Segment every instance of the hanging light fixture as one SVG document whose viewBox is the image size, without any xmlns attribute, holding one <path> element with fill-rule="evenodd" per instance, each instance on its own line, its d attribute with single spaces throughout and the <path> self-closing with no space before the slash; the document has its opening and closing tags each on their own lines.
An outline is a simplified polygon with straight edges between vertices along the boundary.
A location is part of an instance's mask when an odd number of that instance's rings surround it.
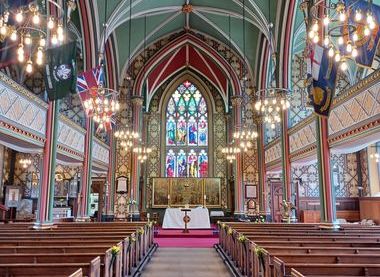
<svg viewBox="0 0 380 277">
<path fill-rule="evenodd" d="M 92 89 L 93 94 L 92 92 L 89 98 L 85 100 L 83 104 L 86 111 L 87 115 L 91 116 L 98 125 L 99 129 L 105 129 L 113 123 L 113 118 L 120 109 L 120 105 L 118 101 L 119 92 L 110 88 L 106 88 L 99 86 L 98 88 Z"/>
<path fill-rule="evenodd" d="M 132 131 L 128 129 L 128 126 L 125 127 L 125 128 L 115 131 L 114 135 L 120 142 L 120 146 L 124 148 L 125 151 L 127 151 L 133 148 L 136 143 L 136 142 L 140 137 L 139 133 Z"/>
<path fill-rule="evenodd" d="M 89 97 L 84 101 L 83 105 L 85 109 L 87 115 L 91 117 L 98 125 L 98 129 L 103 130 L 112 130 L 112 123 L 114 123 L 114 118 L 116 114 L 120 109 L 120 104 L 118 100 L 120 92 L 110 88 L 105 87 L 105 81 L 102 82 L 99 82 L 98 87 L 91 88 L 89 94 L 88 92 Z M 100 67 L 96 70 L 103 70 L 104 64 L 104 54 L 99 52 L 99 61 Z M 103 44 L 103 51 L 105 51 L 106 45 L 106 32 L 107 24 L 105 23 L 103 25 L 103 35 L 104 39 Z M 107 17 L 106 16 L 107 11 L 108 1 L 105 1 L 105 7 L 104 22 L 106 22 Z M 59 34 L 62 32 L 58 32 L 58 36 Z"/>
<path fill-rule="evenodd" d="M 148 147 L 142 146 L 138 146 L 140 147 L 135 147 L 133 150 L 133 152 L 137 154 L 137 159 L 141 162 L 139 163 L 144 163 L 147 159 L 149 155 L 152 151 L 152 149 Z"/>
<path fill-rule="evenodd" d="M 314 44 L 318 44 L 323 38 L 323 47 L 328 48 L 329 57 L 339 64 L 340 70 L 345 71 L 348 67 L 347 62 L 350 60 L 356 63 L 356 58 L 360 54 L 358 48 L 363 44 L 363 40 L 370 37 L 373 33 L 378 31 L 376 20 L 372 8 L 373 4 L 371 0 L 365 1 L 366 3 L 362 4 L 357 1 L 350 1 L 349 4 L 341 0 L 336 1 L 332 1 L 319 0 L 314 3 L 310 9 L 310 23 L 308 29 L 308 37 Z M 300 5 L 304 10 L 308 8 L 305 2 Z M 319 37 L 323 32 L 324 38 Z"/>
<path fill-rule="evenodd" d="M 241 81 L 242 85 L 242 99 L 243 97 L 242 109 L 243 119 L 242 126 L 236 126 L 236 130 L 233 134 L 233 139 L 237 142 L 239 147 L 246 153 L 253 145 L 253 140 L 257 138 L 258 136 L 255 126 L 248 126 L 251 125 L 247 123 L 247 111 L 246 109 L 250 102 L 250 98 L 247 92 L 247 85 L 248 79 L 247 74 L 248 74 L 246 66 L 246 25 L 245 8 L 246 8 L 245 4 L 245 0 L 243 0 L 243 53 L 244 57 L 243 76 Z M 231 35 L 229 31 L 229 40 L 231 40 Z"/>
<path fill-rule="evenodd" d="M 19 162 L 24 169 L 28 168 L 32 163 L 31 159 L 27 158 L 22 158 L 24 159 L 20 159 Z"/>
<path fill-rule="evenodd" d="M 0 15 L 0 40 L 3 41 L 7 39 L 18 44 L 17 49 L 17 60 L 21 63 L 25 63 L 25 69 L 28 74 L 33 73 L 35 65 L 39 66 L 43 65 L 45 52 L 47 45 L 46 41 L 48 32 L 50 36 L 52 45 L 59 45 L 64 43 L 65 37 L 63 26 L 64 22 L 64 8 L 56 2 L 52 0 L 46 0 L 47 4 L 51 4 L 57 9 L 59 16 L 49 16 L 44 12 L 42 7 L 35 1 L 26 6 L 21 6 L 16 9 L 18 10 L 9 10 L 5 7 L 5 11 Z M 68 4 L 72 5 L 70 0 Z"/>
<path fill-rule="evenodd" d="M 256 112 L 260 117 L 263 123 L 269 124 L 270 128 L 274 130 L 276 128 L 277 124 L 281 123 L 282 113 L 290 108 L 290 100 L 291 90 L 287 89 L 288 88 L 277 87 L 276 74 L 276 67 L 277 63 L 276 56 L 273 49 L 272 38 L 273 24 L 269 23 L 268 27 L 269 31 L 269 56 L 272 59 L 270 65 L 272 66 L 271 73 L 269 81 L 269 86 L 263 89 L 257 90 L 255 94 L 255 100 L 254 107 Z M 269 3 L 269 18 L 271 18 L 271 14 L 270 7 L 271 3 Z"/>
<path fill-rule="evenodd" d="M 236 155 L 240 153 L 241 153 L 241 149 L 238 147 L 233 146 L 229 146 L 222 149 L 222 153 L 225 155 L 227 160 L 231 163 L 233 163 L 234 160 L 236 160 Z"/>
</svg>

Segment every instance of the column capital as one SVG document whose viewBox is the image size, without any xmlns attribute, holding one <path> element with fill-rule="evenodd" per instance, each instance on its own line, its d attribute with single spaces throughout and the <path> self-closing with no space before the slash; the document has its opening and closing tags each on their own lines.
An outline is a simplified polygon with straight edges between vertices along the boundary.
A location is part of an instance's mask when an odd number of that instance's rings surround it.
<svg viewBox="0 0 380 277">
<path fill-rule="evenodd" d="M 132 96 L 131 99 L 131 103 L 134 105 L 138 106 L 142 106 L 144 101 L 144 98 L 142 96 L 134 95 L 136 96 Z"/>
<path fill-rule="evenodd" d="M 232 106 L 235 107 L 240 107 L 242 105 L 243 101 L 243 96 L 241 95 L 236 95 L 231 97 Z"/>
</svg>

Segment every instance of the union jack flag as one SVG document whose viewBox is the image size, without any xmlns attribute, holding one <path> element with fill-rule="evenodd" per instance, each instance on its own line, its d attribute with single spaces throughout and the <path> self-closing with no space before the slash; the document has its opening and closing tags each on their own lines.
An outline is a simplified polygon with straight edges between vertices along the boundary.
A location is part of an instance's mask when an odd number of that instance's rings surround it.
<svg viewBox="0 0 380 277">
<path fill-rule="evenodd" d="M 97 67 L 84 72 L 77 77 L 77 91 L 82 101 L 82 102 L 89 98 L 90 97 L 96 95 L 96 92 L 98 88 L 103 86 L 105 81 L 104 76 L 104 72 L 102 66 Z"/>
</svg>

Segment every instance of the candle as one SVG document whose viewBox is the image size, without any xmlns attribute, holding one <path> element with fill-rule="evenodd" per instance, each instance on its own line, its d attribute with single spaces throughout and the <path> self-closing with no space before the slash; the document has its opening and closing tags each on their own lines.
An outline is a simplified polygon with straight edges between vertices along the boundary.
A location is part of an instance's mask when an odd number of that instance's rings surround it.
<svg viewBox="0 0 380 277">
<path fill-rule="evenodd" d="M 167 199 L 170 200 L 170 194 L 168 194 Z"/>
<path fill-rule="evenodd" d="M 147 217 L 149 221 L 150 218 L 150 213 L 147 213 Z"/>
<path fill-rule="evenodd" d="M 206 195 L 204 195 L 204 200 L 206 200 Z"/>
</svg>

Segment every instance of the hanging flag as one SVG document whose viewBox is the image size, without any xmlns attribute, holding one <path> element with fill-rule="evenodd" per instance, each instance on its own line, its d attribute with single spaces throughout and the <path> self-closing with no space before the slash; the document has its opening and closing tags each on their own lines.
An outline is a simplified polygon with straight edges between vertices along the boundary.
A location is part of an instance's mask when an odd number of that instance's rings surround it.
<svg viewBox="0 0 380 277">
<path fill-rule="evenodd" d="M 380 18 L 380 7 L 368 1 L 360 0 L 344 0 L 346 7 L 349 7 L 348 14 L 349 12 L 349 18 L 346 30 L 344 30 L 344 33 L 348 34 L 345 40 L 353 41 L 353 32 L 351 32 L 349 25 L 357 26 L 356 31 L 357 36 L 358 34 L 358 40 L 354 43 L 356 46 L 358 51 L 358 55 L 355 59 L 357 63 L 363 66 L 371 67 L 373 62 L 380 36 L 379 28 Z M 369 26 L 367 22 L 367 14 L 369 11 L 372 15 L 375 24 L 373 29 L 368 28 Z M 355 21 L 356 11 L 360 11 L 362 15 L 362 18 L 360 22 Z M 367 26 L 370 35 L 366 36 L 364 30 Z M 348 54 L 345 49 L 343 49 L 343 53 Z"/>
<path fill-rule="evenodd" d="M 319 45 L 313 45 L 315 46 L 310 46 L 308 55 L 310 56 L 307 60 L 307 73 L 308 77 L 307 84 L 309 95 L 309 100 L 314 109 L 315 113 L 321 116 L 328 116 L 329 114 L 335 90 L 336 77 L 337 73 L 337 64 L 333 60 L 329 59 L 328 54 L 328 49 L 324 48 Z"/>
<path fill-rule="evenodd" d="M 81 100 L 82 104 L 88 99 L 97 96 L 99 86 L 100 87 L 104 87 L 105 80 L 103 68 L 101 65 L 97 67 L 84 72 L 77 77 L 77 92 Z M 92 111 L 86 109 L 87 115 L 91 115 Z"/>
<path fill-rule="evenodd" d="M 51 101 L 64 98 L 70 93 L 76 93 L 76 45 L 75 41 L 73 41 L 55 48 L 51 48 L 46 51 L 45 79 L 46 90 L 47 90 L 49 100 Z"/>
</svg>

